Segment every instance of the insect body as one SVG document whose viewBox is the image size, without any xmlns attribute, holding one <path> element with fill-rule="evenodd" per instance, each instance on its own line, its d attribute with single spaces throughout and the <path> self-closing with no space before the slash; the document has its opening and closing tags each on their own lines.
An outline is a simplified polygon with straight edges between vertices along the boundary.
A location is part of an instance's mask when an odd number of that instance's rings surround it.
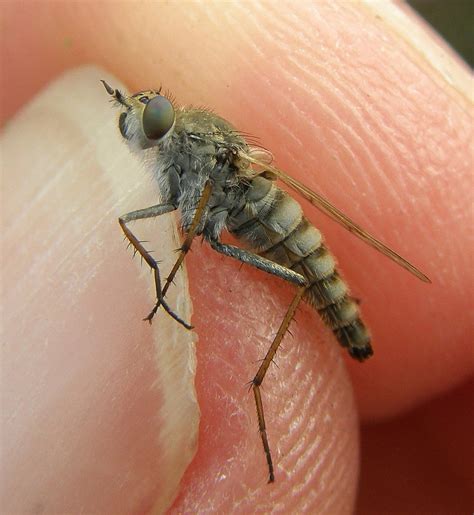
<svg viewBox="0 0 474 515">
<path fill-rule="evenodd" d="M 271 165 L 269 153 L 249 145 L 243 136 L 224 119 L 205 109 L 175 108 L 172 102 L 158 91 L 145 91 L 127 97 L 103 82 L 107 91 L 122 109 L 119 119 L 119 130 L 132 150 L 141 154 L 157 179 L 164 200 L 162 204 L 123 215 L 119 220 L 125 235 L 154 271 L 157 297 L 157 303 L 146 319 L 150 321 L 160 306 L 187 328 L 192 327 L 178 317 L 166 303 L 165 295 L 195 236 L 202 235 L 216 251 L 286 280 L 299 287 L 277 334 L 252 383 L 256 404 L 260 431 L 269 469 L 269 480 L 274 481 L 274 471 L 266 430 L 260 386 L 301 299 L 306 299 L 317 311 L 352 357 L 362 361 L 373 354 L 368 331 L 360 317 L 358 304 L 350 295 L 347 287 L 336 269 L 335 260 L 324 244 L 320 233 L 303 215 L 299 203 L 275 185 L 275 180 L 279 178 L 358 236 L 425 281 L 427 277 L 410 264 L 367 233 L 321 197 Z M 178 259 L 162 288 L 158 264 L 126 225 L 130 221 L 164 214 L 176 209 L 180 210 L 182 227 L 186 236 Z M 245 249 L 222 243 L 219 238 L 225 229 L 245 243 Z"/>
</svg>

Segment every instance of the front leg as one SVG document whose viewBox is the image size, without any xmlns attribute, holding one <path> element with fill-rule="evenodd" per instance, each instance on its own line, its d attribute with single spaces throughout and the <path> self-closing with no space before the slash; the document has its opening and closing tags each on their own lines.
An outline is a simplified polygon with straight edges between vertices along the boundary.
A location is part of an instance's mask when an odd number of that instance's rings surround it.
<svg viewBox="0 0 474 515">
<path fill-rule="evenodd" d="M 183 262 L 186 255 L 189 251 L 193 240 L 197 231 L 206 207 L 212 191 L 212 186 L 210 181 L 208 180 L 205 185 L 200 199 L 196 208 L 192 222 L 187 232 L 186 237 L 179 251 L 179 255 L 169 275 L 166 280 L 164 287 L 160 290 L 161 297 L 164 297 L 176 274 Z M 158 301 L 150 313 L 145 319 L 151 322 L 157 310 L 162 302 L 158 296 Z M 192 326 L 187 327 L 192 329 Z"/>
<path fill-rule="evenodd" d="M 161 282 L 158 264 L 156 261 L 128 227 L 127 223 L 137 220 L 156 217 L 176 210 L 176 205 L 169 203 L 164 203 L 128 213 L 119 217 L 119 223 L 126 237 L 130 243 L 146 262 L 153 271 L 154 277 L 157 300 L 154 310 L 156 311 L 161 304 L 167 313 L 175 320 L 186 328 L 191 330 L 192 326 L 184 321 L 177 315 L 173 312 L 164 299 L 164 294 L 161 287 Z M 144 319 L 151 321 L 149 317 Z"/>
</svg>

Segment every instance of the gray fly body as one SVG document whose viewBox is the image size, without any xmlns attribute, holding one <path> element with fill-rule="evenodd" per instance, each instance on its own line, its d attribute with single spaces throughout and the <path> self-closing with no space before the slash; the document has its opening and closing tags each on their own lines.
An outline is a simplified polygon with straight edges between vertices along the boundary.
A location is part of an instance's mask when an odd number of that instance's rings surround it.
<svg viewBox="0 0 474 515">
<path fill-rule="evenodd" d="M 176 121 L 173 133 L 163 144 L 156 147 L 156 158 L 153 170 L 159 181 L 162 194 L 168 195 L 168 200 L 176 204 L 180 212 L 184 231 L 191 225 L 198 202 L 207 181 L 212 181 L 212 194 L 202 214 L 197 234 L 203 234 L 206 239 L 211 240 L 218 239 L 222 231 L 226 226 L 228 217 L 245 206 L 245 194 L 249 183 L 239 176 L 234 157 L 247 149 L 246 143 L 226 121 L 208 111 L 196 109 L 177 109 L 176 114 Z"/>
<path fill-rule="evenodd" d="M 205 109 L 176 108 L 170 99 L 153 90 L 126 96 L 104 83 L 107 91 L 121 108 L 118 128 L 132 150 L 141 154 L 159 182 L 164 203 L 123 215 L 119 220 L 126 237 L 154 271 L 157 303 L 146 319 L 150 321 L 161 305 L 172 317 L 187 328 L 192 327 L 178 317 L 166 303 L 165 295 L 196 235 L 202 235 L 216 251 L 286 280 L 298 286 L 297 293 L 252 383 L 260 431 L 269 470 L 269 481 L 274 481 L 274 469 L 267 437 L 260 385 L 302 298 L 314 307 L 352 357 L 362 361 L 373 354 L 369 332 L 360 317 L 358 303 L 350 296 L 348 288 L 336 268 L 335 259 L 325 246 L 320 232 L 304 217 L 299 203 L 275 184 L 276 178 L 281 180 L 356 235 L 424 281 L 430 281 L 423 273 L 349 219 L 325 199 L 271 164 L 271 154 L 252 146 L 224 119 Z M 183 229 L 186 236 L 178 260 L 162 287 L 158 265 L 127 225 L 131 221 L 164 214 L 179 209 Z M 222 243 L 219 236 L 226 229 L 245 244 L 245 249 Z"/>
</svg>

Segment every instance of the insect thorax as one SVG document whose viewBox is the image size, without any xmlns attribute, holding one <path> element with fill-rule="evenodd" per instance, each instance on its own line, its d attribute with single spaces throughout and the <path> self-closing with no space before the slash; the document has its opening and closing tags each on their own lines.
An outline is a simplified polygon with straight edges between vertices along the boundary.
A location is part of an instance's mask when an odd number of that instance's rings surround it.
<svg viewBox="0 0 474 515">
<path fill-rule="evenodd" d="M 207 110 L 193 109 L 182 109 L 177 112 L 175 129 L 172 135 L 155 149 L 156 154 L 151 162 L 154 173 L 158 180 L 163 200 L 177 205 L 181 215 L 182 228 L 186 231 L 190 225 L 205 184 L 210 179 L 212 183 L 212 194 L 207 206 L 198 232 L 209 238 L 218 238 L 232 213 L 243 208 L 245 203 L 245 193 L 248 187 L 248 181 L 240 174 L 238 160 L 239 152 L 247 149 L 247 144 L 237 131 L 226 121 Z"/>
</svg>

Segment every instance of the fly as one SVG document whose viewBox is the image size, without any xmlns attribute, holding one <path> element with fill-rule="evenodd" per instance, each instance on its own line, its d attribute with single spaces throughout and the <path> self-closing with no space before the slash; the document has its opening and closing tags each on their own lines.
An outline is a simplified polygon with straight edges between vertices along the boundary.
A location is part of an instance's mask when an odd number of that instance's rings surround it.
<svg viewBox="0 0 474 515">
<path fill-rule="evenodd" d="M 260 386 L 302 298 L 316 309 L 324 322 L 353 358 L 362 361 L 373 355 L 370 333 L 361 318 L 357 300 L 350 296 L 348 287 L 336 268 L 334 258 L 324 243 L 321 234 L 303 214 L 300 204 L 274 183 L 279 179 L 345 228 L 423 281 L 430 282 L 429 278 L 410 263 L 356 224 L 324 198 L 271 164 L 273 158 L 269 152 L 253 146 L 227 121 L 206 109 L 175 106 L 172 99 L 158 91 L 150 90 L 127 96 L 102 81 L 107 91 L 121 109 L 118 122 L 120 132 L 132 151 L 142 155 L 158 182 L 164 203 L 128 213 L 119 218 L 119 223 L 127 239 L 153 270 L 157 301 L 145 320 L 151 321 L 160 306 L 187 330 L 193 327 L 177 315 L 166 302 L 165 296 L 195 237 L 201 235 L 214 250 L 294 284 L 297 290 L 277 333 L 251 384 L 255 399 L 259 429 L 269 470 L 269 482 L 274 482 L 274 469 L 267 435 Z M 158 264 L 128 227 L 128 222 L 162 215 L 179 209 L 185 238 L 175 265 L 162 286 Z M 221 243 L 220 236 L 225 229 L 244 243 L 245 248 Z"/>
</svg>

